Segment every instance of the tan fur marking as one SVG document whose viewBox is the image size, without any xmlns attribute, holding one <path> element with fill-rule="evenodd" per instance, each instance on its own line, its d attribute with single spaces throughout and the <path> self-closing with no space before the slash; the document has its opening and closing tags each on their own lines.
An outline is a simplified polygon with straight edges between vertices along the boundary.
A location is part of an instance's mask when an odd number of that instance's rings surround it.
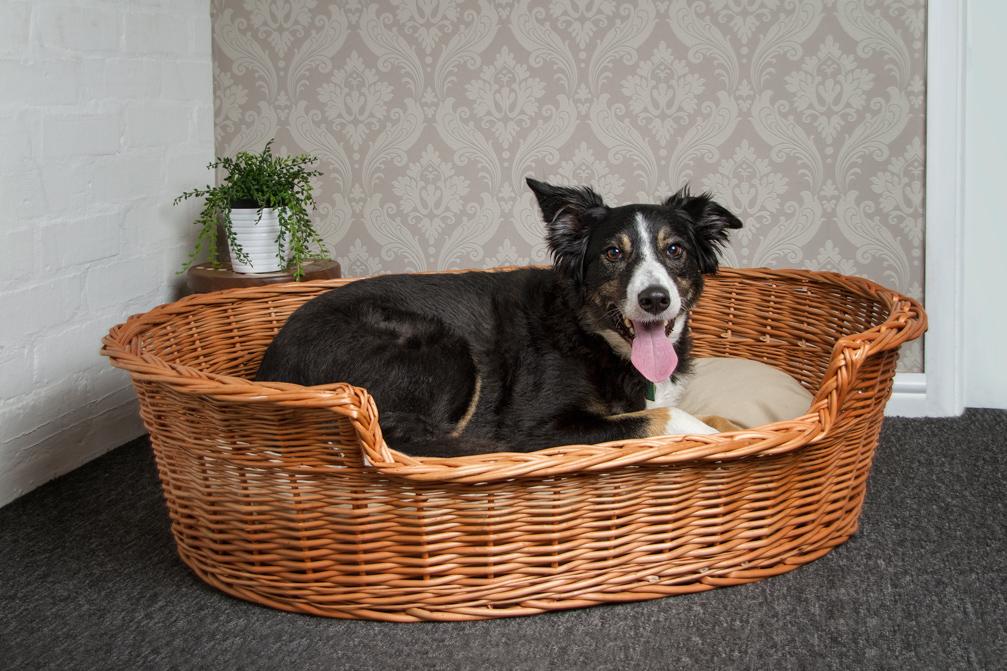
<svg viewBox="0 0 1007 671">
<path fill-rule="evenodd" d="M 475 381 L 474 391 L 468 407 L 465 413 L 451 433 L 451 437 L 457 437 L 461 435 L 474 415 L 479 402 L 481 387 L 481 377 L 477 375 Z"/>
<path fill-rule="evenodd" d="M 663 407 L 661 408 L 654 408 L 644 412 L 649 413 L 648 430 L 648 436 L 666 435 L 667 429 L 671 414 L 671 409 Z"/>
<path fill-rule="evenodd" d="M 672 241 L 673 237 L 671 229 L 666 226 L 660 229 L 657 236 L 658 249 L 663 249 Z"/>
<path fill-rule="evenodd" d="M 604 282 L 599 286 L 597 296 L 594 300 L 598 306 L 604 309 L 608 304 L 618 302 L 620 298 L 619 283 L 619 278 L 615 277 Z"/>
<path fill-rule="evenodd" d="M 632 251 L 632 240 L 626 233 L 621 233 L 616 236 L 616 243 L 624 253 L 628 256 Z"/>
<path fill-rule="evenodd" d="M 743 427 L 726 418 L 718 416 L 700 416 L 696 418 L 720 432 L 726 432 L 743 430 Z"/>
<path fill-rule="evenodd" d="M 616 420 L 626 418 L 642 418 L 647 420 L 645 435 L 639 437 L 645 437 L 665 435 L 671 414 L 671 409 L 666 407 L 657 407 L 637 412 L 628 413 L 612 416 L 611 419 Z"/>
</svg>

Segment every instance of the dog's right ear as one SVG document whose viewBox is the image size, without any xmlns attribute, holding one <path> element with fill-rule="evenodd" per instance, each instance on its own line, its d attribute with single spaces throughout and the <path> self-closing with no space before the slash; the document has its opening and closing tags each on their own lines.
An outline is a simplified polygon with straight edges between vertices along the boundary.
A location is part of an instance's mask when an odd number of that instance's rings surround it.
<svg viewBox="0 0 1007 671">
<path fill-rule="evenodd" d="M 591 223 L 604 215 L 606 207 L 601 196 L 588 187 L 558 187 L 527 177 L 527 184 L 535 194 L 542 212 L 547 231 L 546 240 L 557 270 L 579 281 L 583 280 L 583 267 L 590 235 Z"/>
</svg>

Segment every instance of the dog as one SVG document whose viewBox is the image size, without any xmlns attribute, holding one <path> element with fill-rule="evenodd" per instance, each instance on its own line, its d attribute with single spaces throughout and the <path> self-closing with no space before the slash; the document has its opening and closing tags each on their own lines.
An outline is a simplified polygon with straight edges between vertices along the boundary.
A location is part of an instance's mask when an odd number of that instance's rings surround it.
<svg viewBox="0 0 1007 671">
<path fill-rule="evenodd" d="M 703 291 L 703 276 L 718 270 L 718 252 L 742 222 L 708 195 L 691 196 L 687 186 L 659 205 L 635 204 L 609 208 L 592 188 L 556 186 L 528 178 L 544 218 L 547 245 L 553 259 L 553 267 L 443 274 L 388 275 L 359 280 L 313 298 L 293 313 L 266 350 L 255 379 L 314 385 L 344 381 L 367 389 L 375 401 L 384 438 L 390 447 L 416 456 L 455 456 L 493 452 L 526 452 L 557 445 L 593 443 L 664 435 L 713 433 L 717 431 L 680 409 L 648 405 L 647 394 L 654 391 L 671 407 L 690 369 L 689 315 Z"/>
</svg>

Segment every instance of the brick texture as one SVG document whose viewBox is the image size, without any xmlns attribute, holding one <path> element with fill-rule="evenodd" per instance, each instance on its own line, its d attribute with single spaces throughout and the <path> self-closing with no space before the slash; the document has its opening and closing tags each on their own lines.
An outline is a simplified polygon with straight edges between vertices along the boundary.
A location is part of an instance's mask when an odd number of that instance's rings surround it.
<svg viewBox="0 0 1007 671">
<path fill-rule="evenodd" d="M 180 190 L 212 180 L 204 167 L 213 157 L 213 134 L 209 0 L 149 0 L 140 4 L 132 0 L 24 1 L 0 2 L 0 77 L 5 89 L 0 101 L 0 312 L 0 447 L 0 505 L 142 433 L 129 380 L 99 356 L 100 338 L 111 326 L 133 313 L 176 298 L 182 282 L 177 272 L 194 235 L 192 207 L 171 207 Z"/>
</svg>

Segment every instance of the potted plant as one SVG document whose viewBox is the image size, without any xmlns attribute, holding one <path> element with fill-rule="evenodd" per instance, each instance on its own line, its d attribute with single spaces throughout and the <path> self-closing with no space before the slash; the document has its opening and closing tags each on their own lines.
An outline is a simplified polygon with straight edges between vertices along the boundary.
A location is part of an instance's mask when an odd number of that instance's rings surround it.
<svg viewBox="0 0 1007 671">
<path fill-rule="evenodd" d="M 302 279 L 304 263 L 313 259 L 328 258 L 323 241 L 311 222 L 309 210 L 314 207 L 311 179 L 323 173 L 309 167 L 318 160 L 311 155 L 276 156 L 271 152 L 271 139 L 260 153 L 239 152 L 234 158 L 219 157 L 207 166 L 223 175 L 216 185 L 184 192 L 174 200 L 175 205 L 188 198 L 206 198 L 196 223 L 200 228 L 194 248 L 182 269 L 188 269 L 205 248 L 213 266 L 219 269 L 218 230 L 223 230 L 226 236 L 233 268 L 237 272 L 263 273 L 288 268 L 296 281 Z"/>
</svg>

